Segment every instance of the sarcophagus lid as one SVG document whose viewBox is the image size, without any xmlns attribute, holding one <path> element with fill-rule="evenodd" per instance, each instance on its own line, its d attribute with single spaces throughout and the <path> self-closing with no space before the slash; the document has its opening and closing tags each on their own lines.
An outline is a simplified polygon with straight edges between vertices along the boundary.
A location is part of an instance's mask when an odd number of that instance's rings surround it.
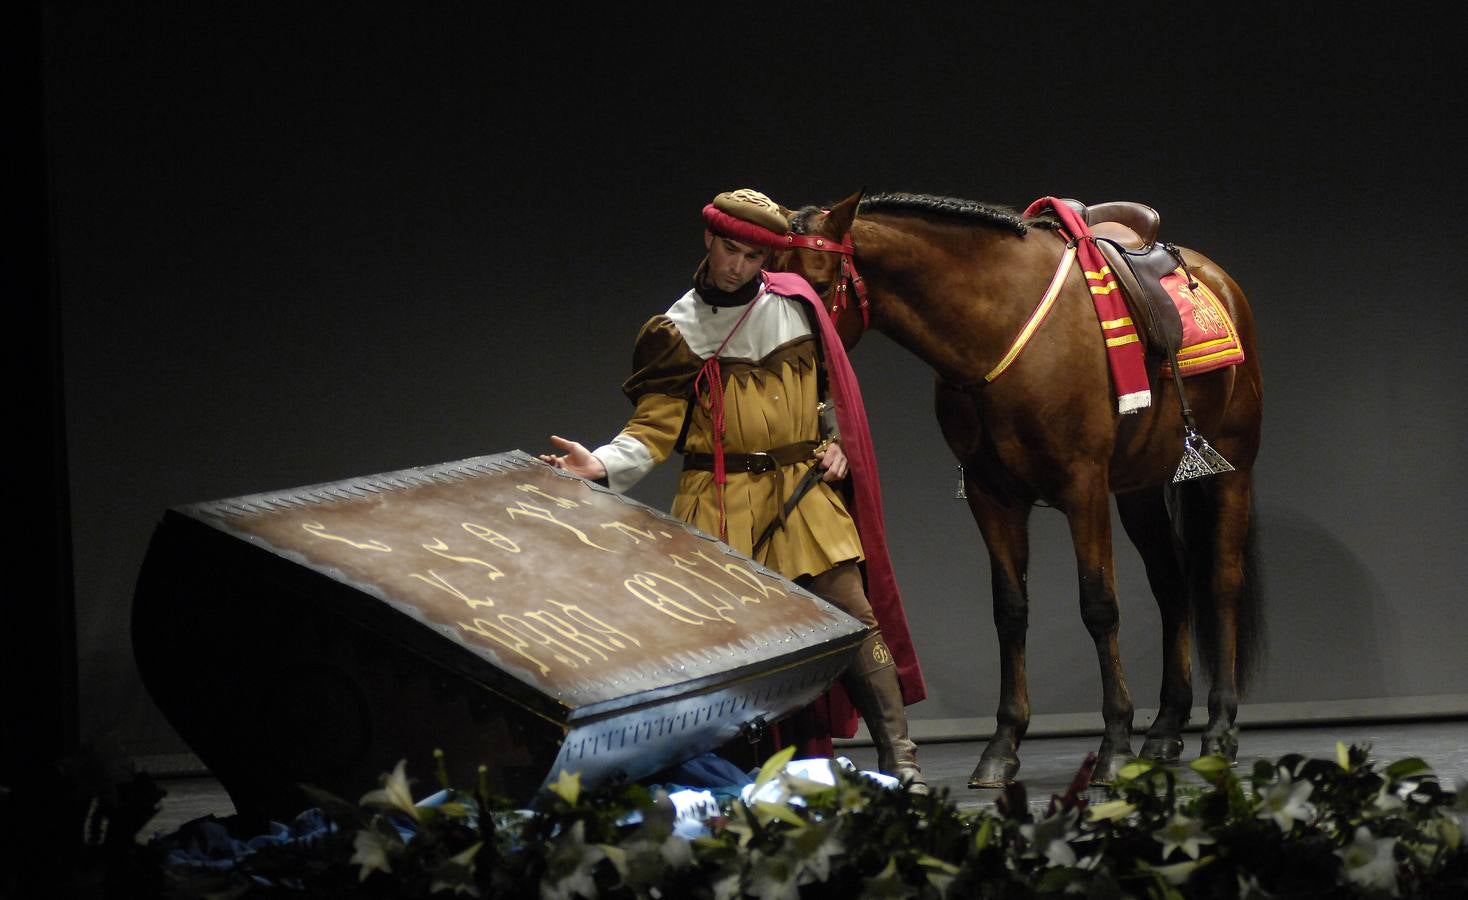
<svg viewBox="0 0 1468 900">
<path fill-rule="evenodd" d="M 312 784 L 354 799 L 401 759 L 426 783 L 438 747 L 457 785 L 468 787 L 483 764 L 495 791 L 522 800 L 567 769 L 589 782 L 641 778 L 735 740 L 745 729 L 778 720 L 817 698 L 847 665 L 865 633 L 860 623 L 791 581 L 656 509 L 515 451 L 323 484 L 167 509 L 149 547 L 134 600 L 132 638 L 138 667 L 158 706 L 244 812 L 281 817 L 304 808 L 298 784 Z"/>
</svg>

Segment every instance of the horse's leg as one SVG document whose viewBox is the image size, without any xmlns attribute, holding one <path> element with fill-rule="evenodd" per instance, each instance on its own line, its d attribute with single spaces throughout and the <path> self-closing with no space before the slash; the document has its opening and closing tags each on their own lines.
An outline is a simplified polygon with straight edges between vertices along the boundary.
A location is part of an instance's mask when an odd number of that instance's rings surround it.
<svg viewBox="0 0 1468 900">
<path fill-rule="evenodd" d="M 1199 610 L 1208 620 L 1199 622 L 1199 629 L 1209 629 L 1209 639 L 1199 644 L 1212 650 L 1205 662 L 1210 679 L 1208 702 L 1208 721 L 1203 733 L 1201 753 L 1222 755 L 1231 761 L 1236 760 L 1238 744 L 1233 728 L 1237 713 L 1240 685 L 1239 659 L 1240 617 L 1245 600 L 1247 547 L 1250 526 L 1252 485 L 1250 471 L 1242 470 L 1221 474 L 1212 479 L 1214 540 L 1211 557 L 1211 573 L 1206 595 L 1213 601 L 1211 610 Z"/>
<path fill-rule="evenodd" d="M 1146 759 L 1167 763 L 1179 761 L 1182 748 L 1181 732 L 1189 719 L 1192 701 L 1191 638 L 1187 586 L 1162 487 L 1157 487 L 1116 495 L 1117 505 L 1123 527 L 1142 558 L 1151 590 L 1158 603 L 1162 629 L 1163 669 L 1158 714 L 1150 727 L 1140 755 Z"/>
<path fill-rule="evenodd" d="M 1103 692 L 1102 709 L 1104 732 L 1091 780 L 1093 784 L 1111 784 L 1132 755 L 1130 743 L 1134 709 L 1121 665 L 1118 643 L 1119 611 L 1112 560 L 1110 497 L 1103 479 L 1078 479 L 1071 501 L 1065 504 L 1077 561 L 1080 589 L 1080 605 L 1082 620 L 1095 645 L 1100 666 Z"/>
<path fill-rule="evenodd" d="M 1013 780 L 1020 766 L 1018 749 L 1029 724 L 1030 714 L 1025 663 L 1028 604 L 1026 580 L 1029 552 L 1027 524 L 1031 506 L 1025 502 L 1006 507 L 969 479 L 967 486 L 970 509 L 980 529 L 989 552 L 993 614 L 1000 649 L 1000 696 L 996 716 L 996 728 L 968 782 L 969 788 L 1002 787 Z"/>
</svg>

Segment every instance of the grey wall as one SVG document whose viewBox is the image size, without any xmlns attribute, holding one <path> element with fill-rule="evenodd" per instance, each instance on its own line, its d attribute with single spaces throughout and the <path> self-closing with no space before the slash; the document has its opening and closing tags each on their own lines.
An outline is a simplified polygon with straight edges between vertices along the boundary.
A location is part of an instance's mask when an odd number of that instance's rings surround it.
<svg viewBox="0 0 1468 900">
<path fill-rule="evenodd" d="M 928 192 L 1020 206 L 1042 195 L 1141 200 L 1161 210 L 1166 237 L 1202 250 L 1230 270 L 1256 305 L 1266 383 L 1266 437 L 1257 475 L 1273 649 L 1255 703 L 1468 695 L 1462 644 L 1465 422 L 1458 357 L 1468 319 L 1461 274 L 1462 149 L 1439 136 L 1463 111 L 1463 84 L 1443 26 L 1408 10 L 1384 20 L 1336 4 L 1156 5 L 1144 25 L 1118 22 L 1115 4 L 982 3 L 859 14 L 839 4 L 768 14 L 756 7 L 666 13 L 641 5 L 494 13 L 474 4 L 144 2 L 128 6 L 57 3 L 47 8 L 47 104 L 65 362 L 84 734 L 117 736 L 138 754 L 178 748 L 135 677 L 127 632 L 132 587 L 150 532 L 167 506 L 520 448 L 539 452 L 552 431 L 600 442 L 618 429 L 629 409 L 618 391 L 638 325 L 680 293 L 701 253 L 698 209 L 719 190 L 753 185 L 789 205 L 835 201 L 857 189 Z M 917 718 L 974 719 L 993 714 L 998 680 L 984 555 L 929 409 L 931 377 L 921 363 L 876 334 L 855 351 L 881 463 L 894 559 L 932 691 Z M 1036 512 L 1030 678 L 1036 714 L 1090 713 L 1100 702 L 1094 657 L 1077 612 L 1074 565 L 1058 514 Z M 1138 705 L 1152 705 L 1158 685 L 1157 623 L 1134 553 L 1120 547 L 1124 650 Z M 658 472 L 634 495 L 665 507 L 674 473 Z"/>
</svg>

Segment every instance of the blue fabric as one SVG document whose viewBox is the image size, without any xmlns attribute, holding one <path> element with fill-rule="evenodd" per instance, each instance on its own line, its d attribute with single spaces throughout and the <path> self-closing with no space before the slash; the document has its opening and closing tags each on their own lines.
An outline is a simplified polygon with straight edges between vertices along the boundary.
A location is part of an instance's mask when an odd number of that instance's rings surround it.
<svg viewBox="0 0 1468 900">
<path fill-rule="evenodd" d="M 713 753 L 706 753 L 658 773 L 643 783 L 649 786 L 660 786 L 672 792 L 681 789 L 693 789 L 706 790 L 721 799 L 738 797 L 743 786 L 754 783 L 751 775 L 726 759 Z"/>
<path fill-rule="evenodd" d="M 211 816 L 190 821 L 171 834 L 154 838 L 153 844 L 163 849 L 163 866 L 226 872 L 234 868 L 241 860 L 259 850 L 269 846 L 296 845 L 309 848 L 337 829 L 318 809 L 312 808 L 301 813 L 289 824 L 271 822 L 266 833 L 244 840 L 232 836 L 223 821 Z"/>
</svg>

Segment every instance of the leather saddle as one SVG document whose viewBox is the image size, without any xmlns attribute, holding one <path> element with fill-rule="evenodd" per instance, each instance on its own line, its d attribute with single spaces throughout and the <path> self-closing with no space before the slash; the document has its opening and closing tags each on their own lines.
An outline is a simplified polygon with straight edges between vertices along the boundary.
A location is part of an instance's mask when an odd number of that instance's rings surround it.
<svg viewBox="0 0 1468 900">
<path fill-rule="evenodd" d="M 1089 206 L 1071 198 L 1062 200 L 1088 224 L 1104 257 L 1116 277 L 1145 345 L 1165 358 L 1179 351 L 1182 341 L 1182 323 L 1174 302 L 1161 285 L 1161 279 L 1183 264 L 1179 252 L 1172 245 L 1156 240 L 1161 218 L 1156 210 L 1147 205 L 1130 201 L 1111 201 Z"/>
</svg>

